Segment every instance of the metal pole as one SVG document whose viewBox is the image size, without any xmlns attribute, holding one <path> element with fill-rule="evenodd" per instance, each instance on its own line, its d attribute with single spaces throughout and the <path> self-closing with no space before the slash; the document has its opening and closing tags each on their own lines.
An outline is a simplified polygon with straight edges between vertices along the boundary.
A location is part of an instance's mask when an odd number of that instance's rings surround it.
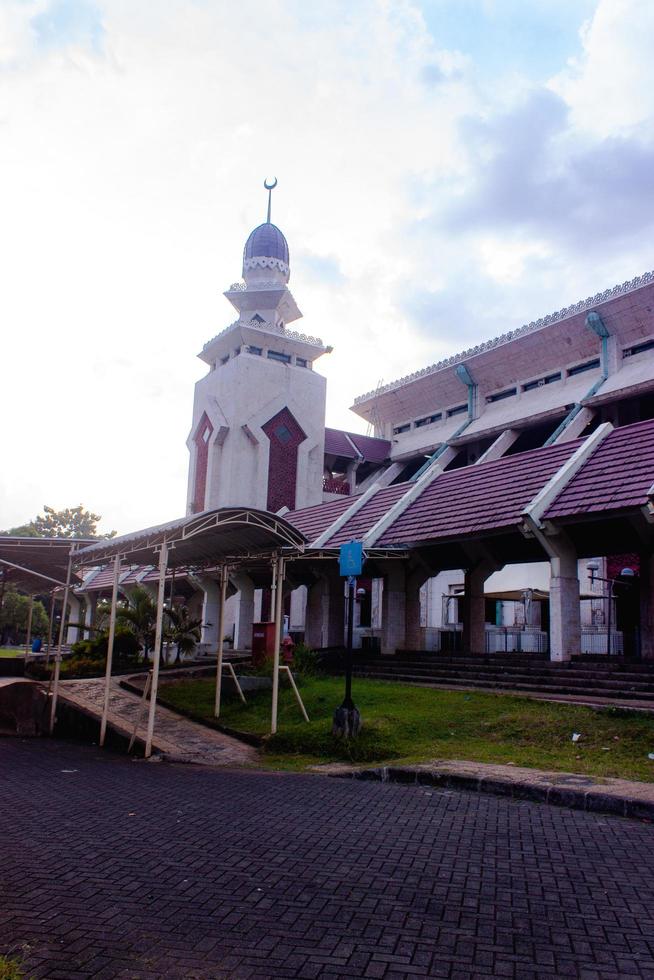
<svg viewBox="0 0 654 980">
<path fill-rule="evenodd" d="M 105 740 L 108 714 L 113 652 L 115 636 L 116 613 L 121 561 L 120 555 L 116 555 L 114 559 L 114 570 L 109 631 L 106 662 L 105 681 L 104 699 L 99 740 L 99 745 L 103 747 Z"/>
<path fill-rule="evenodd" d="M 613 586 L 614 582 L 609 579 L 608 600 L 608 609 L 607 620 L 608 624 L 607 645 L 607 654 L 609 658 L 611 655 L 611 650 L 612 612 Z"/>
<path fill-rule="evenodd" d="M 25 649 L 25 660 L 26 662 L 29 655 L 29 651 L 31 639 L 31 635 L 33 614 L 34 595 L 30 595 L 29 604 L 27 625 Z"/>
<path fill-rule="evenodd" d="M 279 664 L 281 633 L 284 569 L 284 559 L 280 556 L 277 561 L 277 569 L 275 579 L 276 588 L 275 595 L 275 617 L 272 689 L 272 707 L 271 734 L 275 734 L 277 730 L 279 679 Z"/>
<path fill-rule="evenodd" d="M 57 650 L 55 656 L 54 678 L 49 729 L 49 734 L 53 734 L 56 717 L 56 709 L 57 705 L 60 670 L 62 655 L 61 649 L 63 642 L 66 614 L 72 569 L 72 548 L 67 567 L 67 573 L 62 608 Z"/>
<path fill-rule="evenodd" d="M 346 674 L 345 697 L 343 706 L 350 710 L 355 707 L 352 700 L 352 668 L 353 646 L 353 628 L 354 606 L 355 580 L 352 576 L 348 578 L 347 629 L 346 662 Z"/>
<path fill-rule="evenodd" d="M 218 718 L 220 714 L 222 677 L 224 632 L 224 610 L 228 580 L 227 567 L 221 565 L 220 586 L 220 594 L 218 624 L 218 641 L 216 684 L 214 717 Z"/>
<path fill-rule="evenodd" d="M 155 639 L 155 647 L 153 655 L 152 680 L 145 751 L 145 758 L 149 758 L 151 754 L 154 729 L 156 705 L 163 627 L 163 612 L 165 596 L 165 580 L 168 557 L 168 546 L 165 541 L 161 546 L 159 566 L 159 576 Z"/>
<path fill-rule="evenodd" d="M 52 641 L 53 628 L 56 609 L 56 598 L 54 590 L 51 594 L 50 612 L 48 630 L 46 661 L 46 668 L 49 664 Z"/>
</svg>

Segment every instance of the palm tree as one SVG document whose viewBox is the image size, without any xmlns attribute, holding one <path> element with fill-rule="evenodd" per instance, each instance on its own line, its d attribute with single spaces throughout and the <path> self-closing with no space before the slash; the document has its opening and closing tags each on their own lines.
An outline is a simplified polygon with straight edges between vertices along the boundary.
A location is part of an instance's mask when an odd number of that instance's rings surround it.
<svg viewBox="0 0 654 980">
<path fill-rule="evenodd" d="M 202 622 L 201 618 L 192 617 L 187 606 L 183 605 L 177 607 L 167 608 L 165 612 L 169 620 L 170 626 L 167 632 L 169 640 L 176 644 L 177 652 L 175 663 L 181 662 L 181 653 L 190 653 L 200 640 Z"/>
<path fill-rule="evenodd" d="M 129 625 L 136 635 L 143 649 L 145 663 L 148 662 L 149 653 L 154 644 L 156 625 L 157 605 L 147 590 L 140 586 L 136 586 L 129 595 L 128 606 L 120 607 L 116 610 L 116 618 L 122 622 Z"/>
</svg>

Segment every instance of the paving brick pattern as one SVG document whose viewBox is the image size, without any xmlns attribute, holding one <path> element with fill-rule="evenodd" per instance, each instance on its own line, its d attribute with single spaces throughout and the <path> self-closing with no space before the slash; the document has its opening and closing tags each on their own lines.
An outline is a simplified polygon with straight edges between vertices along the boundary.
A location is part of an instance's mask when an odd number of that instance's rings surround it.
<svg viewBox="0 0 654 980">
<path fill-rule="evenodd" d="M 153 748 L 173 761 L 213 765 L 242 766 L 255 764 L 258 758 L 256 750 L 220 732 L 194 722 L 157 704 Z M 143 711 L 142 699 L 120 687 L 114 678 L 110 691 L 108 725 L 121 733 L 131 735 L 139 718 L 138 736 L 144 740 L 146 734 L 148 701 Z M 96 679 L 63 682 L 60 688 L 62 701 L 67 701 L 83 708 L 101 719 L 104 701 L 104 681 Z"/>
<path fill-rule="evenodd" d="M 29 976 L 57 980 L 84 978 L 385 978 L 443 977 L 580 978 L 654 977 L 654 832 L 650 824 L 473 794 L 303 775 L 278 775 L 130 761 L 89 747 L 44 740 L 6 740 L 0 744 L 2 872 L 0 879 L 0 953 L 22 953 Z"/>
</svg>

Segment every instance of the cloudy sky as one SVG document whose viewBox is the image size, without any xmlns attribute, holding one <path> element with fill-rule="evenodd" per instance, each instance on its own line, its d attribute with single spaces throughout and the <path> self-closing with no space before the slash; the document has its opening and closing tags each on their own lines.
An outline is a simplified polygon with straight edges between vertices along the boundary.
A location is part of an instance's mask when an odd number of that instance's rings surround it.
<svg viewBox="0 0 654 980">
<path fill-rule="evenodd" d="M 328 378 L 328 424 L 363 431 L 366 426 L 348 410 L 355 396 L 459 350 L 653 268 L 654 180 L 654 4 L 649 0 L 55 0 L 0 0 L 0 315 L 2 403 L 0 485 L 0 529 L 27 521 L 43 507 L 85 505 L 103 515 L 103 527 L 124 532 L 183 514 L 185 506 L 188 434 L 194 385 L 205 369 L 195 354 L 234 317 L 221 292 L 240 277 L 241 248 L 250 230 L 265 217 L 264 176 L 279 178 L 272 214 L 290 242 L 293 292 L 305 316 L 297 326 L 335 346 L 318 364 Z"/>
</svg>

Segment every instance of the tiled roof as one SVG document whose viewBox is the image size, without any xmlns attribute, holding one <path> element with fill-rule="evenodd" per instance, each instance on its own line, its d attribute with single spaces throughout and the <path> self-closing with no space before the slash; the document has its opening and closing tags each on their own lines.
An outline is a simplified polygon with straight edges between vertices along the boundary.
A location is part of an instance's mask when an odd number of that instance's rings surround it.
<svg viewBox="0 0 654 980">
<path fill-rule="evenodd" d="M 337 519 L 344 511 L 350 507 L 356 498 L 349 496 L 344 496 L 339 499 L 286 513 L 283 518 L 303 533 L 309 542 L 313 541 Z"/>
<path fill-rule="evenodd" d="M 341 529 L 328 539 L 327 546 L 332 547 L 351 540 L 360 540 L 395 503 L 409 489 L 416 484 L 410 483 L 402 483 L 378 490 L 345 524 Z"/>
<path fill-rule="evenodd" d="M 354 433 L 347 433 L 363 457 L 365 461 L 376 462 L 380 463 L 388 459 L 391 449 L 391 443 L 386 440 Z"/>
<path fill-rule="evenodd" d="M 376 545 L 383 547 L 397 544 L 467 536 L 486 531 L 497 531 L 517 525 L 526 506 L 578 447 L 582 440 L 574 440 L 555 446 L 533 450 L 487 463 L 472 465 L 440 474 L 385 532 Z"/>
<path fill-rule="evenodd" d="M 357 460 L 359 453 L 365 461 L 380 463 L 386 460 L 390 456 L 391 443 L 385 440 L 331 428 L 325 428 L 325 454 L 348 459 Z"/>
<path fill-rule="evenodd" d="M 548 519 L 600 511 L 616 510 L 642 506 L 646 501 L 647 493 L 654 482 L 654 419 L 615 429 L 602 443 L 556 499 L 544 516 Z"/>
</svg>

